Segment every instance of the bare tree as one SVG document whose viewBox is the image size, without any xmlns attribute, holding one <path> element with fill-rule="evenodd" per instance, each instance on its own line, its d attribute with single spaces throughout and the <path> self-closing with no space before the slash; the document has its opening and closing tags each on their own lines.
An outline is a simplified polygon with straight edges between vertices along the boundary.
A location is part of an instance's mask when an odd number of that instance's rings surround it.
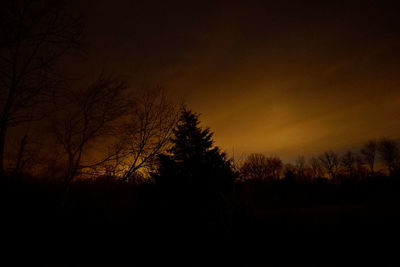
<svg viewBox="0 0 400 267">
<path fill-rule="evenodd" d="M 305 177 L 306 173 L 306 164 L 305 157 L 301 155 L 299 155 L 296 160 L 295 167 L 296 172 L 296 176 L 301 180 Z"/>
<path fill-rule="evenodd" d="M 267 179 L 269 175 L 269 171 L 267 158 L 264 154 L 260 153 L 252 153 L 247 157 L 243 163 L 243 164 L 240 169 L 240 173 L 243 178 L 246 179 L 263 179 L 261 180 Z"/>
<path fill-rule="evenodd" d="M 319 157 L 319 159 L 322 165 L 327 171 L 333 183 L 335 183 L 335 179 L 340 163 L 339 156 L 338 158 L 337 154 L 332 151 L 328 151 Z"/>
<path fill-rule="evenodd" d="M 273 157 L 268 157 L 267 160 L 270 174 L 274 180 L 278 180 L 280 179 L 280 175 L 283 167 L 283 163 L 281 159 L 280 158 L 276 156 L 271 156 Z"/>
<path fill-rule="evenodd" d="M 66 171 L 64 177 L 65 184 L 68 192 L 69 186 L 82 169 L 91 167 L 107 161 L 110 155 L 98 162 L 90 164 L 82 164 L 84 155 L 88 148 L 102 137 L 110 133 L 115 126 L 114 123 L 123 116 L 125 115 L 129 103 L 124 93 L 127 86 L 125 82 L 116 78 L 101 74 L 97 80 L 88 87 L 78 92 L 72 90 L 62 98 L 66 100 L 64 108 L 59 108 L 53 118 L 52 125 L 53 132 L 66 157 Z"/>
<path fill-rule="evenodd" d="M 387 167 L 389 172 L 389 175 L 392 176 L 398 167 L 400 154 L 398 145 L 395 141 L 390 139 L 385 138 L 379 141 L 378 149 L 381 158 Z"/>
<path fill-rule="evenodd" d="M 352 176 L 354 176 L 356 168 L 357 158 L 355 154 L 351 151 L 347 151 L 343 156 L 341 160 L 341 164 L 345 169 L 348 173 L 351 178 L 355 178 Z"/>
<path fill-rule="evenodd" d="M 178 115 L 178 110 L 174 103 L 170 101 L 164 91 L 159 88 L 154 90 L 149 90 L 136 98 L 133 102 L 132 109 L 130 110 L 127 118 L 119 129 L 119 140 L 112 148 L 117 152 L 113 162 L 115 172 L 121 174 L 121 181 L 127 180 L 140 170 L 147 173 L 153 169 L 158 154 L 166 151 L 167 148 L 170 143 L 170 138 L 177 121 Z"/>
<path fill-rule="evenodd" d="M 312 157 L 309 162 L 310 166 L 311 166 L 312 174 L 314 179 L 317 178 L 324 176 L 324 171 L 320 160 L 314 157 Z"/>
<path fill-rule="evenodd" d="M 245 179 L 261 179 L 266 180 L 264 179 L 278 180 L 280 176 L 281 171 L 283 167 L 282 161 L 277 157 L 267 157 L 260 153 L 253 153 L 248 156 L 240 170 L 242 177 L 245 177 Z"/>
<path fill-rule="evenodd" d="M 7 138 L 7 131 L 12 127 L 18 126 L 22 123 L 42 118 L 42 113 L 37 111 L 37 107 L 55 86 L 58 77 L 53 70 L 57 61 L 67 53 L 80 47 L 79 42 L 82 28 L 78 19 L 74 18 L 67 10 L 61 1 L 50 1 L 2 1 L 0 11 L 0 129 L 0 175 L 4 175 L 4 154 Z"/>
<path fill-rule="evenodd" d="M 378 149 L 378 145 L 376 141 L 372 140 L 371 140 L 364 144 L 364 145 L 360 152 L 361 152 L 362 157 L 365 162 L 368 166 L 370 170 L 371 175 L 374 175 L 374 166 L 376 158 L 377 151 Z"/>
</svg>

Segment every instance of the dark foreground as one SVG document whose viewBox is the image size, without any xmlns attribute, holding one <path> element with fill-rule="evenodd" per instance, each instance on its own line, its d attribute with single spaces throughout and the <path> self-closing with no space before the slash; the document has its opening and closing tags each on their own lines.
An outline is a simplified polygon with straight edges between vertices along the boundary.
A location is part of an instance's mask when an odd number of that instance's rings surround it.
<svg viewBox="0 0 400 267">
<path fill-rule="evenodd" d="M 371 180 L 361 183 L 338 186 L 328 185 L 294 185 L 236 184 L 235 198 L 229 214 L 220 221 L 210 221 L 191 212 L 191 203 L 165 201 L 156 195 L 152 184 L 123 186 L 116 195 L 111 184 L 82 182 L 76 183 L 72 189 L 66 207 L 60 212 L 61 185 L 44 182 L 4 182 L 2 189 L 3 258 L 18 263 L 27 261 L 33 263 L 96 263 L 109 264 L 126 263 L 163 264 L 172 263 L 186 265 L 196 264 L 243 265 L 272 263 L 289 264 L 347 264 L 358 265 L 375 262 L 381 266 L 387 263 L 399 263 L 400 221 L 400 200 L 398 179 L 386 179 L 382 181 Z"/>
</svg>

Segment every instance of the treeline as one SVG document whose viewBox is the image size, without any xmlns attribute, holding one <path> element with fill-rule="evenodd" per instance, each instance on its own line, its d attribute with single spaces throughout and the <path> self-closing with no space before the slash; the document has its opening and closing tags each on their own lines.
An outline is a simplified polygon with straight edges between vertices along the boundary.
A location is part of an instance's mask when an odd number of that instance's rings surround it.
<svg viewBox="0 0 400 267">
<path fill-rule="evenodd" d="M 360 180 L 373 177 L 387 175 L 390 177 L 398 176 L 400 169 L 400 152 L 398 143 L 394 140 L 386 138 L 379 140 L 370 140 L 363 145 L 359 152 L 354 152 L 349 150 L 342 155 L 339 155 L 333 151 L 327 151 L 318 157 L 311 157 L 307 162 L 304 156 L 300 156 L 295 160 L 295 164 L 289 163 L 285 164 L 276 156 L 268 157 L 260 153 L 253 153 L 246 157 L 243 162 L 236 163 L 236 168 L 240 174 L 240 180 L 254 179 L 258 179 L 266 181 L 276 181 L 283 177 L 296 179 L 297 182 L 309 182 L 315 179 L 328 179 L 333 183 L 339 183 L 344 179 L 351 179 Z M 376 170 L 377 165 L 381 166 L 380 170 Z"/>
<path fill-rule="evenodd" d="M 317 158 L 313 157 L 307 162 L 303 156 L 298 157 L 295 164 L 284 164 L 277 156 L 269 157 L 259 153 L 250 154 L 242 163 L 236 163 L 214 145 L 210 128 L 201 128 L 198 114 L 182 106 L 168 123 L 167 128 L 159 128 L 161 115 L 150 118 L 136 112 L 137 118 L 145 118 L 139 135 L 124 136 L 125 143 L 120 145 L 118 152 L 90 167 L 83 165 L 75 164 L 72 175 L 70 165 L 63 165 L 65 169 L 60 167 L 58 174 L 52 170 L 45 172 L 23 172 L 13 168 L 3 180 L 7 195 L 20 195 L 20 200 L 33 199 L 42 199 L 40 203 L 49 210 L 40 213 L 62 218 L 74 217 L 78 214 L 84 218 L 103 221 L 114 220 L 123 222 L 125 217 L 136 218 L 136 212 L 154 212 L 160 216 L 179 218 L 214 227 L 231 228 L 235 218 L 245 218 L 257 210 L 285 205 L 325 205 L 327 201 L 331 203 L 340 203 L 352 200 L 362 201 L 378 192 L 397 192 L 399 188 L 399 152 L 397 143 L 393 140 L 367 141 L 357 154 L 349 151 L 340 157 L 332 151 L 326 152 Z M 374 170 L 378 159 L 386 166 L 387 172 Z M 127 145 L 131 150 L 123 150 Z M 15 189 L 10 191 L 7 185 Z"/>
</svg>

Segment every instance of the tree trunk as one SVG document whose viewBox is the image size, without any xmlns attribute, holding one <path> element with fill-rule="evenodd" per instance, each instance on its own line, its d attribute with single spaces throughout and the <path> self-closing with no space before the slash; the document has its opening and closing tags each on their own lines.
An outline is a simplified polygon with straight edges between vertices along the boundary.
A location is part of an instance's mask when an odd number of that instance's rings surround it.
<svg viewBox="0 0 400 267">
<path fill-rule="evenodd" d="M 5 143 L 6 135 L 6 127 L 4 119 L 3 119 L 0 124 L 0 179 L 4 179 L 5 178 L 4 161 Z"/>
<path fill-rule="evenodd" d="M 28 135 L 29 134 L 25 133 L 21 141 L 20 146 L 18 151 L 17 160 L 13 174 L 13 177 L 16 178 L 23 172 L 23 160 L 25 149 L 26 144 L 28 136 Z"/>
</svg>

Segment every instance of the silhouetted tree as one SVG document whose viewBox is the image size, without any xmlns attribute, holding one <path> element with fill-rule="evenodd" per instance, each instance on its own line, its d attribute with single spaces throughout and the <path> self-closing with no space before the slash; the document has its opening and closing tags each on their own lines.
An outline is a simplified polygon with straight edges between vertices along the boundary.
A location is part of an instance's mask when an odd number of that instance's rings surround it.
<svg viewBox="0 0 400 267">
<path fill-rule="evenodd" d="M 353 178 L 355 172 L 356 166 L 356 156 L 353 152 L 349 151 L 347 151 L 343 156 L 341 160 L 341 163 L 342 165 L 345 169 L 350 177 Z"/>
<path fill-rule="evenodd" d="M 306 164 L 305 157 L 301 155 L 299 155 L 296 160 L 295 165 L 295 173 L 298 179 L 303 181 L 304 180 L 306 176 L 307 168 Z"/>
<path fill-rule="evenodd" d="M 289 185 L 294 185 L 296 182 L 296 176 L 294 172 L 295 170 L 294 166 L 290 164 L 291 165 L 286 165 L 283 172 L 284 172 L 284 175 L 283 180 L 284 184 Z"/>
<path fill-rule="evenodd" d="M 179 205 L 189 205 L 187 212 L 200 220 L 205 219 L 210 223 L 221 223 L 230 211 L 232 198 L 232 191 L 234 175 L 231 169 L 231 161 L 227 159 L 225 153 L 221 152 L 217 146 L 213 146 L 212 134 L 209 128 L 202 129 L 199 125 L 199 115 L 183 107 L 176 127 L 173 131 L 172 143 L 172 147 L 168 150 L 169 154 L 161 154 L 159 157 L 160 162 L 158 171 L 155 175 L 156 182 L 160 187 L 165 188 L 175 196 L 180 196 L 184 199 L 179 199 Z"/>
<path fill-rule="evenodd" d="M 374 175 L 374 166 L 376 158 L 377 151 L 378 149 L 378 145 L 376 141 L 372 140 L 371 140 L 364 144 L 364 145 L 362 149 L 361 150 L 361 154 L 363 159 L 368 166 L 370 171 L 371 175 Z"/>
<path fill-rule="evenodd" d="M 285 173 L 289 171 L 293 173 L 293 176 L 296 170 L 296 166 L 294 164 L 290 163 L 285 163 L 283 166 L 283 173 Z"/>
<path fill-rule="evenodd" d="M 251 153 L 246 159 L 240 169 L 241 176 L 245 179 L 254 179 L 269 180 L 271 181 L 279 179 L 280 175 L 283 165 L 281 160 L 277 157 L 267 157 L 260 153 Z"/>
<path fill-rule="evenodd" d="M 67 94 L 63 98 L 67 103 L 55 113 L 52 122 L 53 132 L 58 142 L 66 157 L 64 180 L 67 193 L 71 183 L 75 178 L 84 169 L 100 163 L 92 163 L 84 162 L 83 159 L 89 147 L 97 140 L 109 133 L 113 127 L 113 123 L 125 114 L 129 103 L 126 99 L 124 92 L 127 87 L 126 82 L 119 79 L 101 74 L 94 83 L 78 92 L 72 90 Z M 108 158 L 103 159 L 99 162 L 105 162 Z"/>
<path fill-rule="evenodd" d="M 267 157 L 264 155 L 260 153 L 251 153 L 245 160 L 243 164 L 240 169 L 240 173 L 244 180 L 245 179 L 260 179 L 264 180 L 270 177 L 270 172 L 268 164 Z"/>
<path fill-rule="evenodd" d="M 41 119 L 44 115 L 42 108 L 38 109 L 38 105 L 43 104 L 45 98 L 51 95 L 59 78 L 56 74 L 54 67 L 58 60 L 67 53 L 79 47 L 79 41 L 82 28 L 78 20 L 68 12 L 64 5 L 63 1 L 2 1 L 0 9 L 0 117 L 0 175 L 4 175 L 4 151 L 6 144 L 8 130 L 23 123 Z"/>
<path fill-rule="evenodd" d="M 267 157 L 267 164 L 269 171 L 273 179 L 278 180 L 280 179 L 280 175 L 283 167 L 283 163 L 281 159 L 279 157 L 275 156 L 270 156 L 272 157 Z"/>
<path fill-rule="evenodd" d="M 317 178 L 323 177 L 324 176 L 324 172 L 323 167 L 320 160 L 314 157 L 312 157 L 309 162 L 310 162 L 310 166 L 312 171 L 312 175 L 314 179 Z"/>
<path fill-rule="evenodd" d="M 390 177 L 394 174 L 398 167 L 400 154 L 398 145 L 395 141 L 390 139 L 385 138 L 381 140 L 380 141 L 378 145 L 378 149 L 381 158 L 387 167 L 389 172 Z"/>
<path fill-rule="evenodd" d="M 167 97 L 164 91 L 158 89 L 149 91 L 135 98 L 124 122 L 119 129 L 118 133 L 119 139 L 117 143 L 114 147 L 116 153 L 113 161 L 114 165 L 114 171 L 121 174 L 121 181 L 125 181 L 139 170 L 153 171 L 156 161 L 157 155 L 165 152 L 168 147 L 172 133 L 178 117 L 178 113 L 175 106 Z"/>
<path fill-rule="evenodd" d="M 335 179 L 340 163 L 339 156 L 338 158 L 337 154 L 332 151 L 328 151 L 319 157 L 319 159 L 322 165 L 327 171 L 333 183 L 335 183 Z"/>
</svg>

